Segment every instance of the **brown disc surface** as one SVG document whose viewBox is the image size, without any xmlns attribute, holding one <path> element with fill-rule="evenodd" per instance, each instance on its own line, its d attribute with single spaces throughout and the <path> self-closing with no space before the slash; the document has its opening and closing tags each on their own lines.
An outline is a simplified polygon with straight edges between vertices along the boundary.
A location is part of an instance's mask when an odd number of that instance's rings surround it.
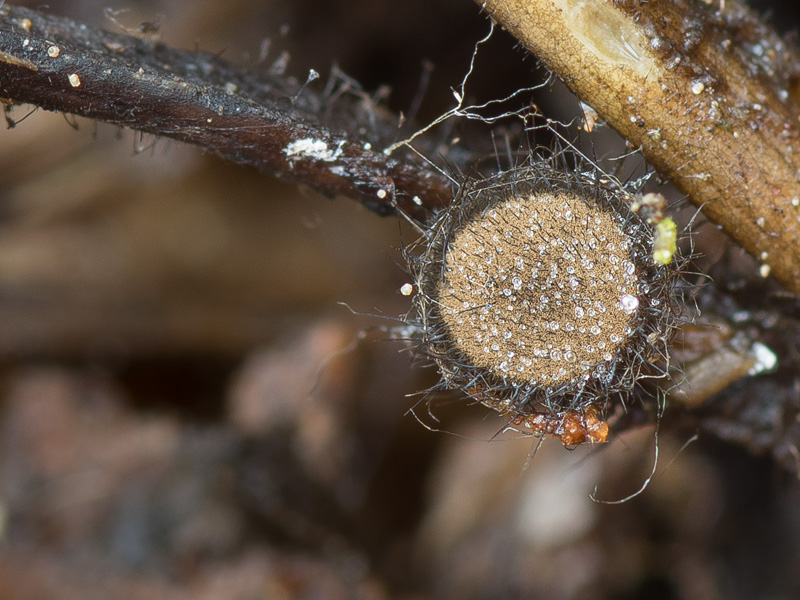
<svg viewBox="0 0 800 600">
<path fill-rule="evenodd" d="M 636 269 L 631 254 L 631 245 L 615 213 L 586 202 L 573 192 L 533 193 L 494 204 L 461 225 L 449 241 L 444 260 L 444 277 L 437 291 L 438 308 L 457 348 L 474 364 L 508 380 L 554 387 L 594 371 L 601 371 L 630 333 L 632 317 L 638 306 Z"/>
</svg>

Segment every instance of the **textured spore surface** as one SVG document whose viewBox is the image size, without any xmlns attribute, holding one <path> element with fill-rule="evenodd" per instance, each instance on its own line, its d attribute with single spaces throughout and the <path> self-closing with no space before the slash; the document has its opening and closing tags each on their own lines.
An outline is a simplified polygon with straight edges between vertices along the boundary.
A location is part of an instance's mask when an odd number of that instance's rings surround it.
<svg viewBox="0 0 800 600">
<path fill-rule="evenodd" d="M 455 232 L 446 252 L 444 277 L 437 293 L 442 317 L 456 344 L 475 365 L 501 373 L 513 381 L 557 385 L 598 368 L 598 364 L 609 363 L 630 332 L 631 308 L 636 302 L 637 280 L 630 244 L 618 218 L 611 212 L 595 210 L 575 193 L 541 191 L 499 201 Z"/>
</svg>

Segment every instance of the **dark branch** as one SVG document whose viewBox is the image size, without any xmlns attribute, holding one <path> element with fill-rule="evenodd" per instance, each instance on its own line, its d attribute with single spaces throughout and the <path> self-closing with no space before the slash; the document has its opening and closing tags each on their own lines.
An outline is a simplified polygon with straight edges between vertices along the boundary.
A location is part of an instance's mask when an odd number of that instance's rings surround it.
<svg viewBox="0 0 800 600">
<path fill-rule="evenodd" d="M 271 174 L 302 183 L 326 195 L 349 195 L 380 215 L 394 213 L 395 203 L 411 215 L 423 217 L 423 207 L 437 207 L 448 201 L 451 193 L 444 177 L 409 155 L 385 156 L 381 151 L 398 134 L 397 119 L 383 116 L 365 94 L 346 93 L 329 96 L 300 85 L 297 80 L 280 75 L 247 73 L 208 53 L 176 50 L 154 41 L 94 29 L 67 19 L 45 15 L 26 9 L 7 5 L 0 7 L 0 94 L 7 103 L 29 103 L 51 110 L 67 112 L 199 145 L 235 162 L 252 165 Z"/>
</svg>

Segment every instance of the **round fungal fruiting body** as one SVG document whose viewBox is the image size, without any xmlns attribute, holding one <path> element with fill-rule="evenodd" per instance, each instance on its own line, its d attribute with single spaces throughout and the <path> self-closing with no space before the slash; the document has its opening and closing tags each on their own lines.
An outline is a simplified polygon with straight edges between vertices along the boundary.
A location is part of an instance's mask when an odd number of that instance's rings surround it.
<svg viewBox="0 0 800 600">
<path fill-rule="evenodd" d="M 464 182 L 452 206 L 440 213 L 430 227 L 412 264 L 417 286 L 415 300 L 422 337 L 421 352 L 434 360 L 442 376 L 440 389 L 463 389 L 469 396 L 512 417 L 512 425 L 555 435 L 567 444 L 605 440 L 607 426 L 602 417 L 611 398 L 627 399 L 641 374 L 659 375 L 656 363 L 666 360 L 667 342 L 676 325 L 672 299 L 677 268 L 653 260 L 653 228 L 629 208 L 632 194 L 597 171 L 558 170 L 545 160 L 526 168 L 516 169 L 485 180 Z"/>
</svg>

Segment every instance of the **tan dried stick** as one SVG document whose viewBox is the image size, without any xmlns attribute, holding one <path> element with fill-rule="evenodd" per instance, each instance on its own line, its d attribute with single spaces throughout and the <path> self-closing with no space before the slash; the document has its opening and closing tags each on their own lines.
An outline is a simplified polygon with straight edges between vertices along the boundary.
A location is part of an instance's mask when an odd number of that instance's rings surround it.
<svg viewBox="0 0 800 600">
<path fill-rule="evenodd" d="M 800 63 L 798 53 L 738 1 L 684 0 L 643 2 L 636 0 L 478 0 L 490 17 L 509 31 L 628 140 L 641 148 L 648 161 L 675 181 L 707 215 L 763 263 L 762 274 L 772 273 L 793 292 L 800 293 L 800 127 L 797 100 Z"/>
</svg>

